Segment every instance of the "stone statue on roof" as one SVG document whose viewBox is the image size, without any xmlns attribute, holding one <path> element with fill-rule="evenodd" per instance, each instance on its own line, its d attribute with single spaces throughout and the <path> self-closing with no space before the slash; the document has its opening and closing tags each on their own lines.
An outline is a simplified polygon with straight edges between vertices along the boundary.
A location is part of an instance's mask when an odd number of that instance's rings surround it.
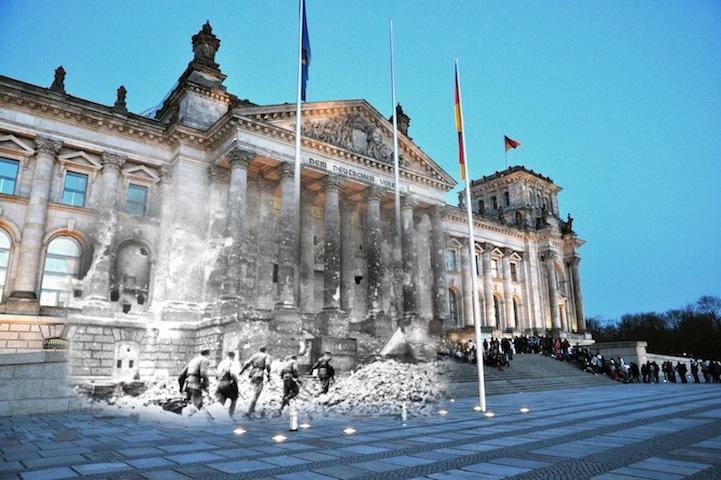
<svg viewBox="0 0 721 480">
<path fill-rule="evenodd" d="M 49 90 L 57 91 L 58 92 L 65 93 L 65 87 L 64 82 L 66 73 L 63 67 L 59 66 L 55 71 L 54 80 Z"/>
</svg>

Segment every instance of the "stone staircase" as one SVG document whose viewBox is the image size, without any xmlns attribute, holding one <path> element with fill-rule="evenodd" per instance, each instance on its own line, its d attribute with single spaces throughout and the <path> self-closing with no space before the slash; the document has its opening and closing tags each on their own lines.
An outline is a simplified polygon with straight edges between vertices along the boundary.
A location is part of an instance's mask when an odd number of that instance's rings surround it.
<svg viewBox="0 0 721 480">
<path fill-rule="evenodd" d="M 484 374 L 485 391 L 487 396 L 493 395 L 533 391 L 553 390 L 576 387 L 608 385 L 613 383 L 611 379 L 604 375 L 595 375 L 582 371 L 575 362 L 563 362 L 544 356 L 536 354 L 515 355 L 509 366 L 500 371 L 496 368 L 484 367 Z M 448 398 L 462 398 L 479 396 L 477 366 L 452 360 L 438 360 L 444 363 L 446 390 Z"/>
</svg>

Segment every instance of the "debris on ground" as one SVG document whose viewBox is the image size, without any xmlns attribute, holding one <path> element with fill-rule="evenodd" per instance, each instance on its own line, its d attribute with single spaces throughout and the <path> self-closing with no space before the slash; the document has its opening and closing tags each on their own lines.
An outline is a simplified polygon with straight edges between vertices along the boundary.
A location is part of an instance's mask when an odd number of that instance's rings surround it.
<svg viewBox="0 0 721 480">
<path fill-rule="evenodd" d="M 392 360 L 378 360 L 362 366 L 350 373 L 338 373 L 327 394 L 319 394 L 319 381 L 311 376 L 302 376 L 299 395 L 295 400 L 296 409 L 306 416 L 325 415 L 375 416 L 400 414 L 405 403 L 407 415 L 428 415 L 434 411 L 434 404 L 443 399 L 446 391 L 444 380 L 445 371 L 444 362 L 403 363 Z M 134 385 L 132 389 L 119 383 L 109 392 L 105 390 L 103 395 L 92 395 L 87 388 L 77 387 L 78 393 L 89 397 L 102 404 L 123 409 L 143 410 L 189 414 L 193 407 L 188 407 L 184 395 L 179 392 L 178 383 L 174 376 L 144 382 L 145 386 Z M 279 374 L 283 362 L 274 361 L 271 368 L 271 382 L 266 382 L 256 407 L 257 416 L 277 415 L 280 409 L 283 384 Z M 240 395 L 235 414 L 245 414 L 253 388 L 247 375 L 243 375 L 239 385 Z M 216 379 L 211 375 L 209 393 L 204 402 L 205 408 L 217 415 L 222 407 L 215 401 Z"/>
</svg>

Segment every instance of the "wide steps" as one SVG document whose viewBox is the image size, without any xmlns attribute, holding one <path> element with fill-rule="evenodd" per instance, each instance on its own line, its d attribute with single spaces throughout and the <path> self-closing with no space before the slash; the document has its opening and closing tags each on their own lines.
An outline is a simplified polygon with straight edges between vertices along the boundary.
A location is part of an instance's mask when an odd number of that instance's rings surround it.
<svg viewBox="0 0 721 480">
<path fill-rule="evenodd" d="M 484 367 L 484 382 L 486 395 L 492 395 L 523 392 L 561 389 L 574 387 L 607 385 L 613 381 L 605 375 L 595 375 L 581 370 L 576 362 L 567 362 L 536 354 L 515 355 L 509 366 L 500 370 L 494 367 Z M 479 391 L 477 369 L 475 365 L 460 362 L 453 360 L 441 360 L 447 372 L 445 376 L 447 396 L 458 398 L 478 396 Z"/>
</svg>

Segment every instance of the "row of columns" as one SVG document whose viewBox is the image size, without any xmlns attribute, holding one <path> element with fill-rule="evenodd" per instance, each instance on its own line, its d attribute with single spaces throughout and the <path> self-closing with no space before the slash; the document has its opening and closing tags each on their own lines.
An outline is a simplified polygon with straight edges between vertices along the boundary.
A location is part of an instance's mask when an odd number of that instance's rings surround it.
<svg viewBox="0 0 721 480">
<path fill-rule="evenodd" d="M 279 306 L 298 307 L 305 313 L 312 309 L 313 295 L 297 295 L 297 280 L 309 286 L 314 280 L 314 250 L 312 229 L 312 192 L 302 191 L 300 210 L 300 258 L 296 254 L 293 167 L 290 163 L 282 163 L 277 168 L 280 191 L 280 215 L 278 233 L 277 297 Z M 352 205 L 348 203 L 341 204 L 340 192 L 345 181 L 343 177 L 329 174 L 323 182 L 324 202 L 324 270 L 323 311 L 341 312 L 352 308 L 354 275 L 352 236 Z M 235 148 L 226 156 L 231 166 L 231 178 L 229 190 L 227 234 L 234 239 L 228 260 L 228 268 L 224 285 L 224 295 L 238 297 L 241 291 L 240 261 L 243 257 L 244 229 L 246 210 L 247 172 L 255 153 Z M 387 191 L 372 185 L 366 190 L 365 198 L 367 205 L 365 236 L 368 288 L 367 292 L 368 310 L 370 314 L 380 313 L 383 307 L 383 279 L 381 201 Z M 403 316 L 418 316 L 417 292 L 418 262 L 414 216 L 418 201 L 409 196 L 402 198 L 402 222 Z M 442 207 L 431 210 L 432 230 L 432 261 L 434 268 L 433 288 L 434 296 L 434 318 L 444 321 L 448 318 L 447 268 L 445 261 L 445 238 L 442 225 Z"/>
<path fill-rule="evenodd" d="M 489 243 L 482 243 L 481 248 L 481 272 L 479 272 L 483 277 L 483 309 L 485 320 L 481 326 L 494 327 L 499 329 L 514 330 L 518 327 L 516 323 L 516 307 L 513 301 L 513 283 L 511 272 L 511 255 L 515 252 L 509 248 L 505 249 L 501 258 L 501 266 L 503 278 L 503 290 L 505 317 L 504 319 L 499 318 L 499 323 L 505 320 L 503 325 L 495 324 L 496 315 L 494 293 L 494 286 L 492 262 L 492 252 L 496 247 Z M 469 313 L 472 318 L 473 306 L 473 297 L 471 275 L 477 274 L 475 267 L 468 256 L 464 254 L 462 261 L 464 311 Z M 467 240 L 463 251 L 468 249 Z"/>
</svg>

